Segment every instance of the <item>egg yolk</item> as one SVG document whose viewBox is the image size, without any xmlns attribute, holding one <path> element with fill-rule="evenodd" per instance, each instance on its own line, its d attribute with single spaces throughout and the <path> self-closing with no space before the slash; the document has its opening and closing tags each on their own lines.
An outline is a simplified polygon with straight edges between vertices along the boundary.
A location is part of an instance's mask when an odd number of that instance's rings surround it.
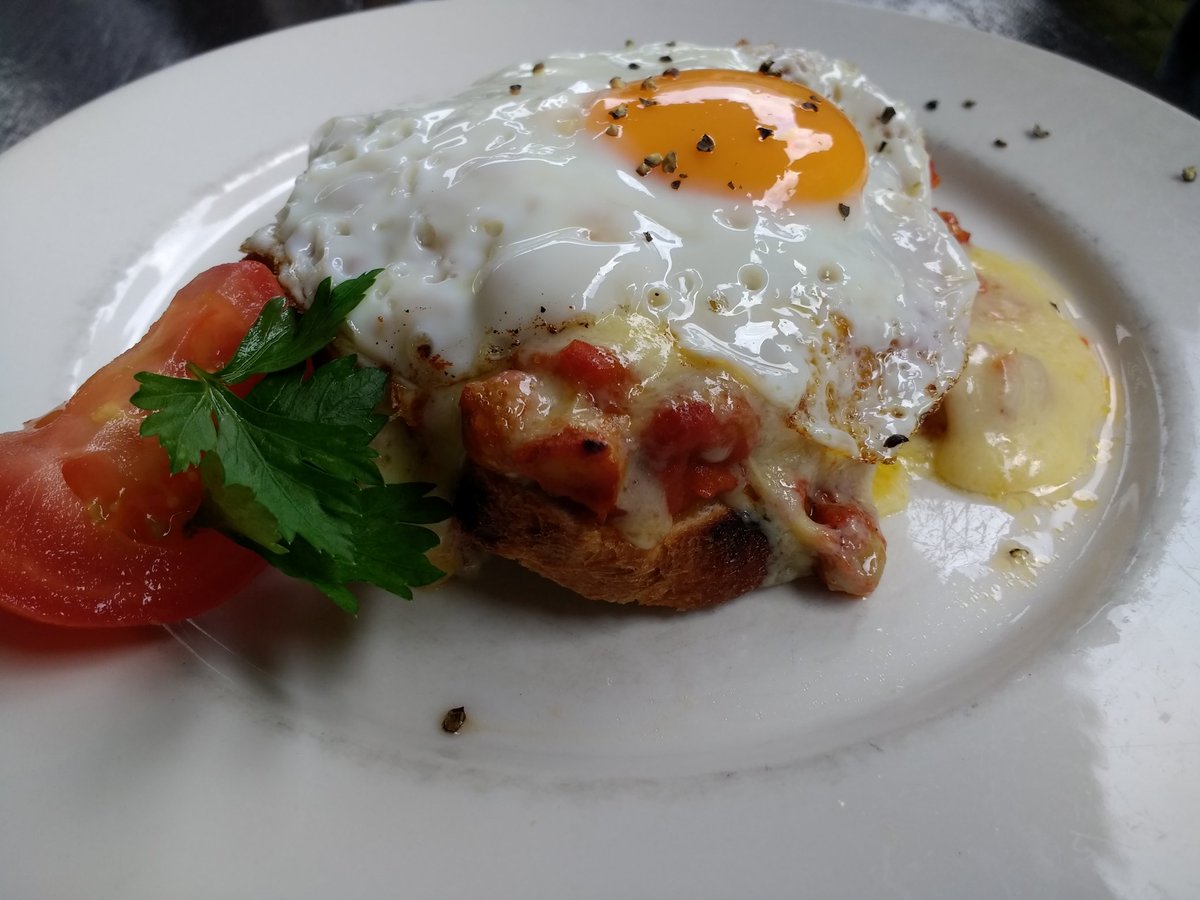
<svg viewBox="0 0 1200 900">
<path fill-rule="evenodd" d="M 698 69 L 658 75 L 646 80 L 619 85 L 604 93 L 591 108 L 589 118 L 598 140 L 608 142 L 640 176 L 665 179 L 673 189 L 745 194 L 758 204 L 778 211 L 789 205 L 847 198 L 860 190 L 867 175 L 867 151 L 854 125 L 835 104 L 804 86 L 768 74 L 717 69 Z"/>
</svg>

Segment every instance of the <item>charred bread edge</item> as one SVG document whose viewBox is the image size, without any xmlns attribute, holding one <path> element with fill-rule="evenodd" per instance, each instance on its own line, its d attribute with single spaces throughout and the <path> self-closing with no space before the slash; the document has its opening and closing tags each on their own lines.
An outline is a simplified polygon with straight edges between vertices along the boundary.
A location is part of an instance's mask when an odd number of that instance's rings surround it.
<svg viewBox="0 0 1200 900">
<path fill-rule="evenodd" d="M 761 586 L 766 581 L 772 551 L 766 534 L 752 518 L 713 501 L 676 523 L 663 540 L 646 550 L 630 543 L 614 525 L 597 523 L 583 508 L 552 498 L 534 484 L 486 470 L 468 461 L 455 497 L 455 517 L 464 536 L 485 550 L 513 561 L 587 598 L 618 603 L 630 602 L 690 611 L 718 604 Z"/>
</svg>

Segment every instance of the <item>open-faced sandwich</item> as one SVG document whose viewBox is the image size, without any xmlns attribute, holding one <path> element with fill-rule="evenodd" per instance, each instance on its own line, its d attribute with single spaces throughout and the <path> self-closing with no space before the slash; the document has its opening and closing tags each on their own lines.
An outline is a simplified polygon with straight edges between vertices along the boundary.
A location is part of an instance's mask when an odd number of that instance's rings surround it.
<svg viewBox="0 0 1200 900">
<path fill-rule="evenodd" d="M 832 590 L 863 596 L 877 585 L 886 555 L 870 493 L 871 467 L 903 443 L 956 379 L 964 363 L 967 317 L 978 283 L 969 259 L 931 204 L 930 161 L 910 113 L 852 67 L 812 52 L 748 45 L 724 50 L 661 43 L 620 52 L 551 57 L 492 76 L 454 99 L 328 123 L 277 222 L 252 237 L 245 249 L 271 263 L 291 296 L 304 306 L 322 281 L 383 267 L 339 344 L 392 374 L 396 412 L 410 429 L 421 469 L 453 493 L 458 524 L 470 539 L 589 597 L 688 608 L 718 603 L 757 587 L 814 573 Z"/>
</svg>

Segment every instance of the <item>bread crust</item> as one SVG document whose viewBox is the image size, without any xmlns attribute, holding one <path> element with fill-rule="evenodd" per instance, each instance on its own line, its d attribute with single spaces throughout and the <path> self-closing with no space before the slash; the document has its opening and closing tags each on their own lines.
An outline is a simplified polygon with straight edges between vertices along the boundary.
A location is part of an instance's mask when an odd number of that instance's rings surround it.
<svg viewBox="0 0 1200 900">
<path fill-rule="evenodd" d="M 456 496 L 455 515 L 464 537 L 492 553 L 510 559 L 589 599 L 693 610 L 720 604 L 761 586 L 767 578 L 771 551 L 767 536 L 754 520 L 719 503 L 709 503 L 678 522 L 661 542 L 646 550 L 632 545 L 613 525 L 597 523 L 584 508 L 551 497 L 533 484 L 486 470 L 468 461 Z"/>
</svg>

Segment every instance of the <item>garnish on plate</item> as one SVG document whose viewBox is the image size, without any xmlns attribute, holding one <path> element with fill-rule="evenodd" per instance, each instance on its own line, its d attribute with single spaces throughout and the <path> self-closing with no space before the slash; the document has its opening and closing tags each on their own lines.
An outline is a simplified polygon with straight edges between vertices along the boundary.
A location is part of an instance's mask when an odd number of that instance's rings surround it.
<svg viewBox="0 0 1200 900">
<path fill-rule="evenodd" d="M 301 317 L 279 297 L 268 302 L 227 365 L 212 373 L 189 363 L 187 379 L 140 371 L 135 377 L 141 386 L 130 402 L 151 412 L 140 427 L 142 435 L 157 437 L 166 450 L 174 473 L 196 465 L 207 489 L 202 513 L 208 522 L 285 573 L 312 583 L 349 613 L 358 609 L 348 584 L 363 581 L 410 599 L 412 587 L 431 583 L 443 575 L 424 555 L 439 542 L 436 533 L 422 526 L 447 518 L 449 504 L 429 495 L 431 484 L 385 484 L 374 462 L 377 453 L 370 445 L 388 418 L 377 411 L 386 392 L 388 375 L 380 369 L 358 366 L 354 356 L 340 357 L 316 366 L 310 359 L 333 339 L 346 316 L 358 305 L 380 270 L 375 270 L 332 288 L 329 278 L 320 285 L 309 311 Z"/>
</svg>

